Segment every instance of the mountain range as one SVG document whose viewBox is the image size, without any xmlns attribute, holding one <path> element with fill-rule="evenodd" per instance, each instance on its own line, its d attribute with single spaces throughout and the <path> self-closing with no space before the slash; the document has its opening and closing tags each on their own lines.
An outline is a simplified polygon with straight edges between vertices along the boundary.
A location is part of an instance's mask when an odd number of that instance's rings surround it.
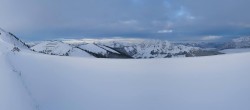
<svg viewBox="0 0 250 110">
<path fill-rule="evenodd" d="M 120 38 L 110 39 L 71 39 L 53 40 L 34 42 L 30 42 L 26 43 L 21 40 L 13 34 L 2 29 L 0 34 L 5 34 L 3 35 L 7 37 L 1 38 L 6 41 L 11 43 L 18 47 L 27 49 L 35 52 L 52 55 L 64 56 L 81 57 L 104 58 L 132 58 L 137 59 L 160 58 L 165 58 L 188 57 L 207 56 L 224 54 L 220 51 L 226 49 L 243 48 L 250 48 L 250 37 L 242 37 L 233 39 L 229 42 L 222 43 L 192 42 L 184 42 L 186 43 L 178 42 L 172 42 L 165 40 L 141 39 L 124 39 Z"/>
<path fill-rule="evenodd" d="M 250 58 L 250 52 L 243 53 L 219 55 L 209 57 L 187 58 L 175 58 L 169 59 L 160 57 L 165 57 L 166 53 L 173 55 L 180 52 L 193 52 L 199 50 L 211 50 L 215 51 L 216 49 L 188 46 L 181 44 L 177 44 L 166 41 L 138 39 L 92 40 L 67 40 L 47 41 L 28 43 L 28 45 L 14 35 L 0 29 L 0 110 L 205 110 L 243 110 L 249 110 L 250 76 L 249 72 Z M 120 58 L 121 54 L 127 58 L 131 57 L 135 58 L 143 56 L 147 58 L 151 56 L 159 59 L 105 59 L 101 57 L 114 58 L 115 55 Z M 173 57 L 184 57 L 184 55 L 172 56 Z M 237 43 L 233 40 L 232 44 Z M 155 52 L 151 53 L 152 49 Z"/>
<path fill-rule="evenodd" d="M 86 57 L 93 56 L 99 58 L 133 58 L 138 59 L 145 58 L 143 59 L 152 58 L 165 58 L 184 57 L 205 56 L 223 54 L 219 52 L 214 50 L 209 50 L 196 46 L 194 46 L 179 44 L 172 43 L 168 41 L 159 40 L 137 39 L 115 39 L 95 40 L 91 41 L 82 39 L 83 40 L 62 40 L 44 41 L 34 44 L 36 43 L 29 43 L 32 50 L 38 52 L 46 54 L 66 56 L 81 56 Z"/>
</svg>

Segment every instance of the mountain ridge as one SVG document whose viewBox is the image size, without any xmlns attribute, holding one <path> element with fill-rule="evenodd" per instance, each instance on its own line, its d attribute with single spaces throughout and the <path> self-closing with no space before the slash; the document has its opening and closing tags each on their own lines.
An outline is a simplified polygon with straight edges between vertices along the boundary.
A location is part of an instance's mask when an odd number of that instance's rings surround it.
<svg viewBox="0 0 250 110">
<path fill-rule="evenodd" d="M 229 49 L 246 48 L 250 48 L 250 37 L 243 37 L 232 39 L 232 41 L 224 43 L 207 43 L 203 42 L 199 43 L 187 43 L 189 42 L 184 43 L 172 42 L 165 40 L 143 39 L 135 39 L 131 38 L 125 39 L 126 38 L 103 39 L 74 39 L 66 40 L 68 39 L 56 40 L 52 40 L 26 43 L 21 40 L 13 34 L 4 30 L 0 28 L 0 35 L 2 40 L 8 43 L 13 47 L 17 47 L 21 49 L 27 50 L 31 50 L 35 52 L 52 55 L 64 56 L 81 57 L 85 57 L 108 58 L 132 58 L 137 59 L 160 58 L 164 58 L 185 57 L 189 57 L 206 56 L 223 54 L 220 50 Z"/>
</svg>

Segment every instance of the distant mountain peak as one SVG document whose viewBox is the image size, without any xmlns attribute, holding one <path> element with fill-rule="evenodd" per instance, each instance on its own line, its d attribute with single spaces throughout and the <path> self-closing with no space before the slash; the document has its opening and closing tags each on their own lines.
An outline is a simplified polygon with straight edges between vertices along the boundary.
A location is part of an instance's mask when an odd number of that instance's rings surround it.
<svg viewBox="0 0 250 110">
<path fill-rule="evenodd" d="M 232 41 L 225 44 L 222 48 L 222 49 L 226 49 L 241 48 L 250 48 L 250 36 L 245 36 L 247 37 L 241 37 L 234 39 L 232 39 Z"/>
</svg>

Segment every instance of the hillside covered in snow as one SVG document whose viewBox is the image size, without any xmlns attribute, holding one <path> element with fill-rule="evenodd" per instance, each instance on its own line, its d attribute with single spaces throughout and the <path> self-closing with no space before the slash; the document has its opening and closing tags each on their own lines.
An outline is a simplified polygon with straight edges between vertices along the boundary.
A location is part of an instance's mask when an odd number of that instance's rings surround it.
<svg viewBox="0 0 250 110">
<path fill-rule="evenodd" d="M 241 38 L 231 39 L 233 40 L 227 43 L 225 43 L 225 45 L 221 48 L 225 49 L 228 49 L 237 48 L 235 49 L 240 48 L 250 48 L 250 37 L 239 37 Z"/>
<path fill-rule="evenodd" d="M 35 52 L 30 50 L 27 45 L 13 35 L 0 29 L 0 91 L 0 109 L 3 110 L 249 110 L 250 108 L 250 84 L 250 67 L 250 52 L 243 53 L 220 55 L 216 56 L 169 59 L 102 59 L 78 57 L 54 56 Z M 51 51 L 45 51 L 50 54 L 54 52 L 64 54 L 75 49 L 91 50 L 91 52 L 104 52 L 102 54 L 108 51 L 118 54 L 118 51 L 110 50 L 113 45 L 105 45 L 108 47 L 103 47 L 98 44 L 78 44 L 80 48 L 70 46 L 60 42 L 53 42 L 52 44 L 44 43 Z M 154 49 L 165 48 L 154 46 L 155 43 L 147 45 L 140 45 L 139 48 L 143 51 L 148 52 L 143 47 L 149 47 Z M 172 45 L 166 42 L 159 45 L 169 48 Z M 174 50 L 186 49 L 188 47 L 180 47 L 180 48 L 173 46 Z M 66 51 L 56 51 L 63 46 Z M 90 54 L 84 50 L 86 56 Z"/>
<path fill-rule="evenodd" d="M 35 43 L 29 43 L 33 45 L 30 45 L 31 49 L 37 52 L 48 54 L 64 56 L 72 56 L 68 53 L 72 52 L 68 49 L 65 49 L 65 45 L 68 48 L 79 49 L 95 57 L 100 58 L 132 58 L 139 59 L 158 58 L 162 58 L 185 57 L 206 56 L 222 54 L 220 52 L 211 50 L 207 50 L 199 47 L 191 46 L 187 46 L 179 44 L 175 44 L 168 41 L 159 40 L 141 39 L 86 39 L 82 39 L 80 40 L 72 40 L 50 41 L 43 41 L 39 43 L 33 44 Z M 51 44 L 55 45 L 57 46 L 52 46 Z"/>
</svg>

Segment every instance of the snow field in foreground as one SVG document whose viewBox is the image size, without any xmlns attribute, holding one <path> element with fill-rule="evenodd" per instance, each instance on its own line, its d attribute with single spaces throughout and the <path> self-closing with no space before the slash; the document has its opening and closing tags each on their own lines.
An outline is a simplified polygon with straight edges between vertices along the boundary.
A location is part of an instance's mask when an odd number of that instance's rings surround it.
<svg viewBox="0 0 250 110">
<path fill-rule="evenodd" d="M 34 110 L 35 107 L 27 91 L 22 83 L 22 81 L 18 75 L 18 74 L 13 71 L 13 69 L 8 63 L 5 58 L 4 54 L 0 53 L 0 110 Z"/>
<path fill-rule="evenodd" d="M 250 67 L 250 53 L 224 55 L 216 56 L 193 58 L 165 59 L 158 59 L 140 60 L 128 59 L 124 60 L 120 59 L 99 59 L 75 58 L 52 56 L 29 53 L 22 53 L 10 56 L 11 62 L 18 70 L 22 71 L 24 78 L 40 106 L 44 110 L 249 110 L 250 108 Z"/>
</svg>

